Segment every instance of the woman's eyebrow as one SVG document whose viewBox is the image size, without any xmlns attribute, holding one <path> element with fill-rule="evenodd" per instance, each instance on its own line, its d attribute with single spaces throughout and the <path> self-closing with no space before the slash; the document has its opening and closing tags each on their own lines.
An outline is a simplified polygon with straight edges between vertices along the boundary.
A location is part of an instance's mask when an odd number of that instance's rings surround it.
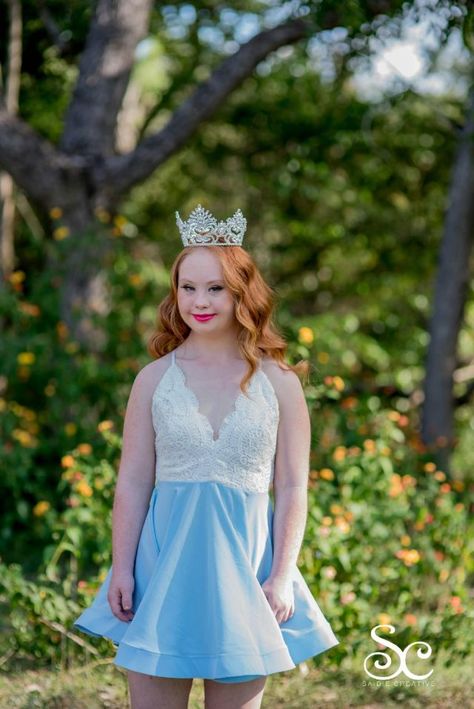
<svg viewBox="0 0 474 709">
<path fill-rule="evenodd" d="M 223 282 L 222 279 L 213 279 L 209 281 L 208 280 L 207 284 L 215 282 Z M 195 282 L 190 279 L 186 278 L 181 278 L 178 280 L 183 281 L 184 281 L 195 284 L 193 283 Z"/>
</svg>

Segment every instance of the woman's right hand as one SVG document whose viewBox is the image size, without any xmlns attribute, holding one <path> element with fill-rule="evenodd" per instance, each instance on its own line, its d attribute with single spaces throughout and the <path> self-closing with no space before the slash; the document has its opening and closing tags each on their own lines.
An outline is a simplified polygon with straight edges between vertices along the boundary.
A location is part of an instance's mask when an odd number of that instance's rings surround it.
<svg viewBox="0 0 474 709">
<path fill-rule="evenodd" d="M 119 620 L 127 622 L 131 621 L 135 615 L 132 609 L 132 601 L 135 582 L 133 573 L 112 573 L 107 595 L 107 598 L 112 612 Z"/>
</svg>

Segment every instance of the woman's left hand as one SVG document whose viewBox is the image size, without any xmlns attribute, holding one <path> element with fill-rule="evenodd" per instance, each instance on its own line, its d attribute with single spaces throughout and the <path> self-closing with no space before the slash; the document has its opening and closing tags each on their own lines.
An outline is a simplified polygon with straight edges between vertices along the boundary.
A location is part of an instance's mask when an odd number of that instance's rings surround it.
<svg viewBox="0 0 474 709">
<path fill-rule="evenodd" d="M 279 624 L 287 621 L 294 613 L 295 607 L 293 585 L 292 579 L 287 577 L 268 577 L 261 586 Z"/>
</svg>

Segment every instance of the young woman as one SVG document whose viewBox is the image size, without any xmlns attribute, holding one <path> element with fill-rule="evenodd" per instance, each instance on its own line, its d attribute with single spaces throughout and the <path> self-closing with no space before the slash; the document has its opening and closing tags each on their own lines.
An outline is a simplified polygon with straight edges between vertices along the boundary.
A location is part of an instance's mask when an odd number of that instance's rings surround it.
<svg viewBox="0 0 474 709">
<path fill-rule="evenodd" d="M 296 565 L 306 523 L 310 420 L 298 372 L 306 371 L 307 363 L 291 366 L 284 361 L 287 345 L 272 322 L 272 292 L 241 243 L 247 223 L 240 210 L 224 222 L 218 222 L 199 204 L 185 223 L 176 215 L 184 248 L 171 268 L 171 291 L 159 307 L 158 328 L 148 346 L 155 359 L 138 373 L 131 389 L 124 422 L 123 447 L 113 508 L 113 563 L 91 606 L 73 624 L 87 633 L 110 638 L 118 648 L 114 662 L 127 670 L 132 709 L 187 708 L 193 678 L 204 678 L 206 709 L 257 709 L 261 704 L 267 675 L 292 669 L 304 660 L 327 650 L 339 643 Z M 274 509 L 269 493 L 271 485 L 275 494 Z"/>
</svg>

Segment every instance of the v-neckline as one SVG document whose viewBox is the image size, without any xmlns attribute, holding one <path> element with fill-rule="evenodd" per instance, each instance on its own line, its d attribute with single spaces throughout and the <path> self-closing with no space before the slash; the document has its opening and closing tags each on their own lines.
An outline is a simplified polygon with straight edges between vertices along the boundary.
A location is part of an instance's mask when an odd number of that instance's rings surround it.
<svg viewBox="0 0 474 709">
<path fill-rule="evenodd" d="M 245 396 L 241 389 L 235 399 L 232 407 L 229 412 L 225 415 L 217 431 L 217 438 L 213 438 L 216 432 L 210 422 L 208 417 L 200 409 L 200 403 L 194 391 L 188 386 L 186 379 L 186 375 L 176 360 L 175 350 L 172 351 L 172 363 L 180 374 L 183 387 L 186 392 L 188 392 L 193 403 L 195 412 L 201 419 L 205 425 L 208 432 L 211 443 L 216 445 L 220 442 L 223 429 L 237 412 L 239 407 L 240 402 Z M 255 376 L 260 370 L 260 364 L 248 383 L 248 391 L 251 389 Z"/>
</svg>

